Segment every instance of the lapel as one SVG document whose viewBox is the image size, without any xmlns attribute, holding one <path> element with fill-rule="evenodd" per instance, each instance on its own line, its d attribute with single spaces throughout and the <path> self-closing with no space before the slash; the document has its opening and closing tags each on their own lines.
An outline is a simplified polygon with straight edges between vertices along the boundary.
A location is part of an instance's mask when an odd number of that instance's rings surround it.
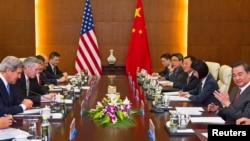
<svg viewBox="0 0 250 141">
<path fill-rule="evenodd" d="M 3 99 L 5 99 L 9 106 L 10 105 L 11 105 L 13 101 L 12 100 L 13 94 L 12 96 L 11 87 L 10 90 L 10 94 L 9 94 L 5 85 L 2 80 L 1 78 L 0 81 L 0 91 L 1 89 Z"/>
<path fill-rule="evenodd" d="M 238 103 L 239 100 L 239 102 L 245 99 L 249 99 L 250 98 L 246 98 L 250 96 L 249 92 L 250 94 L 250 84 L 241 94 L 235 103 Z M 232 98 L 234 98 L 237 92 L 237 90 L 240 88 L 238 88 L 234 94 L 234 97 Z"/>
</svg>

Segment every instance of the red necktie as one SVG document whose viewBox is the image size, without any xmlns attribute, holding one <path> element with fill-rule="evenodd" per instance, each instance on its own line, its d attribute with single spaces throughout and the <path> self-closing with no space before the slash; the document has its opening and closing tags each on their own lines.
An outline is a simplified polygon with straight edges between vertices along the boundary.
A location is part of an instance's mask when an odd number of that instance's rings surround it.
<svg viewBox="0 0 250 141">
<path fill-rule="evenodd" d="M 238 89 L 237 93 L 236 94 L 233 102 L 236 102 L 240 95 L 241 89 Z"/>
</svg>

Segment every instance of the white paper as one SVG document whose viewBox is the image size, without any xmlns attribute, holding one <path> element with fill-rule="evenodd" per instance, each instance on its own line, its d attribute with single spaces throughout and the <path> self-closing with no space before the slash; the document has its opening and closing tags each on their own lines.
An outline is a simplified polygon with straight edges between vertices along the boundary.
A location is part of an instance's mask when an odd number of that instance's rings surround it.
<svg viewBox="0 0 250 141">
<path fill-rule="evenodd" d="M 56 92 L 61 91 L 62 91 L 62 88 L 53 88 L 48 91 L 58 91 Z"/>
<path fill-rule="evenodd" d="M 51 113 L 51 118 L 54 119 L 59 119 L 63 118 L 63 117 L 62 113 Z"/>
<path fill-rule="evenodd" d="M 67 85 L 57 85 L 59 86 L 54 86 L 55 89 L 60 89 L 58 88 L 65 89 L 67 88 Z"/>
<path fill-rule="evenodd" d="M 201 133 L 201 135 L 202 135 L 207 138 L 208 138 L 208 133 L 206 131 L 205 133 Z"/>
<path fill-rule="evenodd" d="M 163 92 L 163 95 L 172 96 L 178 96 L 179 94 L 178 90 L 177 92 Z"/>
<path fill-rule="evenodd" d="M 77 77 L 74 75 L 68 75 L 67 78 L 69 79 Z"/>
<path fill-rule="evenodd" d="M 223 124 L 226 122 L 220 117 L 191 117 L 191 122 L 194 123 L 208 123 L 219 124 Z"/>
<path fill-rule="evenodd" d="M 72 104 L 74 102 L 70 99 L 66 99 L 64 100 L 65 104 Z"/>
<path fill-rule="evenodd" d="M 172 81 L 165 80 L 163 81 L 158 81 L 159 84 L 170 83 L 172 83 Z"/>
<path fill-rule="evenodd" d="M 78 88 L 74 88 L 74 92 L 79 93 L 80 91 L 80 89 Z"/>
<path fill-rule="evenodd" d="M 179 129 L 178 128 L 177 133 L 194 133 L 194 130 L 192 129 Z"/>
<path fill-rule="evenodd" d="M 201 107 L 175 107 L 175 108 L 178 113 L 192 115 L 202 115 L 202 112 L 205 110 Z"/>
<path fill-rule="evenodd" d="M 41 110 L 41 108 L 36 108 L 38 109 L 32 109 L 26 110 L 22 113 L 18 113 L 21 114 L 32 114 L 41 113 L 42 108 Z"/>
<path fill-rule="evenodd" d="M 170 101 L 190 101 L 188 98 L 177 96 L 169 96 Z"/>
<path fill-rule="evenodd" d="M 19 129 L 13 128 L 8 128 L 6 129 L 0 129 L 0 140 L 2 140 L 11 139 L 20 134 L 21 135 L 27 136 L 27 137 L 31 135 L 27 132 Z"/>
</svg>

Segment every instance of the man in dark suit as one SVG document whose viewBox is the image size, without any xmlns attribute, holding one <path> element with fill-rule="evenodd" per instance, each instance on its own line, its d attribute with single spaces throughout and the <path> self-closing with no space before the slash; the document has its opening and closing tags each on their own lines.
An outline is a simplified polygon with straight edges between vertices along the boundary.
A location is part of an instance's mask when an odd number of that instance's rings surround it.
<svg viewBox="0 0 250 141">
<path fill-rule="evenodd" d="M 0 67 L 0 116 L 4 116 L 6 114 L 12 114 L 12 115 L 16 114 L 21 113 L 27 109 L 29 109 L 32 107 L 33 103 L 31 100 L 27 99 L 20 99 L 16 97 L 13 89 L 11 85 L 9 84 L 15 84 L 17 80 L 18 79 L 22 76 L 21 75 L 23 69 L 23 65 L 21 61 L 17 58 L 13 56 L 6 56 L 2 61 Z"/>
<path fill-rule="evenodd" d="M 165 80 L 169 80 L 167 82 L 162 84 L 163 88 L 162 90 L 163 92 L 174 91 L 178 91 L 182 89 L 180 88 L 175 88 L 173 87 L 174 83 L 179 82 L 183 82 L 185 78 L 185 74 L 182 67 L 183 59 L 183 55 L 180 53 L 175 53 L 171 55 L 171 67 L 169 68 L 169 72 L 168 74 L 164 76 Z"/>
<path fill-rule="evenodd" d="M 185 97 L 189 98 L 190 100 L 194 102 L 198 102 L 204 105 L 204 106 L 208 106 L 208 104 L 212 103 L 212 102 L 217 104 L 220 107 L 222 107 L 221 103 L 217 100 L 213 94 L 214 91 L 219 89 L 219 87 L 216 80 L 214 78 L 209 72 L 208 66 L 207 65 L 204 61 L 200 60 L 196 60 L 191 66 L 192 66 L 194 72 L 194 76 L 201 80 L 201 83 L 195 88 L 186 92 L 180 92 L 179 95 Z"/>
<path fill-rule="evenodd" d="M 236 62 L 232 67 L 232 74 L 233 80 L 236 86 L 231 90 L 230 94 L 226 93 L 223 93 L 219 91 L 215 91 L 214 93 L 215 97 L 225 106 L 223 108 L 219 108 L 216 104 L 212 103 L 208 105 L 208 111 L 210 111 L 215 112 L 225 120 L 227 124 L 236 124 L 236 120 L 242 117 L 246 117 L 250 118 L 250 69 L 249 65 L 243 62 Z"/>
<path fill-rule="evenodd" d="M 168 76 L 169 74 L 169 69 L 171 66 L 171 54 L 167 53 L 165 53 L 160 56 L 161 62 L 161 63 L 164 67 L 164 70 L 161 71 L 157 73 L 156 72 L 152 73 L 152 76 L 156 76 L 161 77 Z"/>
<path fill-rule="evenodd" d="M 200 81 L 200 79 L 199 79 L 193 75 L 193 70 L 191 66 L 194 61 L 195 63 L 196 58 L 192 56 L 188 56 L 184 57 L 184 59 L 182 67 L 184 72 L 183 72 L 178 76 L 176 81 L 173 83 L 173 87 L 176 88 L 178 88 L 182 90 L 183 91 L 187 91 L 191 90 L 195 88 L 199 85 Z"/>
<path fill-rule="evenodd" d="M 59 83 L 67 82 L 67 77 L 60 77 L 59 79 L 55 78 L 47 78 L 46 73 L 45 74 L 46 69 L 48 66 L 49 60 L 47 56 L 45 55 L 37 55 L 36 58 L 40 60 L 42 64 L 42 71 L 38 74 L 37 78 L 40 78 L 41 84 L 44 85 L 50 85 L 52 84 L 57 85 Z"/>
<path fill-rule="evenodd" d="M 24 67 L 23 72 L 21 75 L 21 76 L 13 86 L 13 89 L 15 92 L 16 97 L 22 98 L 26 98 L 30 99 L 35 103 L 45 102 L 49 102 L 54 98 L 55 94 L 53 93 L 51 93 L 47 94 L 48 90 L 49 89 L 45 89 L 37 84 L 37 80 L 35 78 L 37 74 L 40 70 L 40 60 L 34 57 L 27 57 L 23 62 Z"/>
<path fill-rule="evenodd" d="M 49 56 L 49 62 L 47 67 L 44 72 L 45 72 L 47 78 L 50 79 L 59 79 L 63 77 L 67 78 L 68 75 L 67 72 L 63 72 L 58 68 L 58 64 L 60 59 L 60 54 L 56 52 L 51 52 Z"/>
</svg>

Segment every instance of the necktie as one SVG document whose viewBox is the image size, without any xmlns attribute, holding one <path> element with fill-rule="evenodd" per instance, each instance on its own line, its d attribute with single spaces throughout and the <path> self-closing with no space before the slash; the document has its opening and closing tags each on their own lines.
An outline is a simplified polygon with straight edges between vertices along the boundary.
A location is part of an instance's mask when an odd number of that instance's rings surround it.
<svg viewBox="0 0 250 141">
<path fill-rule="evenodd" d="M 53 71 L 56 76 L 56 68 L 54 66 Z"/>
<path fill-rule="evenodd" d="M 29 96 L 29 94 L 30 84 L 29 79 L 26 79 L 26 95 Z"/>
<path fill-rule="evenodd" d="M 233 101 L 233 103 L 236 102 L 240 95 L 241 90 L 240 88 L 237 92 Z"/>
<path fill-rule="evenodd" d="M 188 76 L 187 81 L 187 86 L 189 84 L 190 80 L 190 76 Z"/>
<path fill-rule="evenodd" d="M 7 84 L 7 90 L 9 97 L 10 95 L 10 86 L 11 85 Z"/>
</svg>

